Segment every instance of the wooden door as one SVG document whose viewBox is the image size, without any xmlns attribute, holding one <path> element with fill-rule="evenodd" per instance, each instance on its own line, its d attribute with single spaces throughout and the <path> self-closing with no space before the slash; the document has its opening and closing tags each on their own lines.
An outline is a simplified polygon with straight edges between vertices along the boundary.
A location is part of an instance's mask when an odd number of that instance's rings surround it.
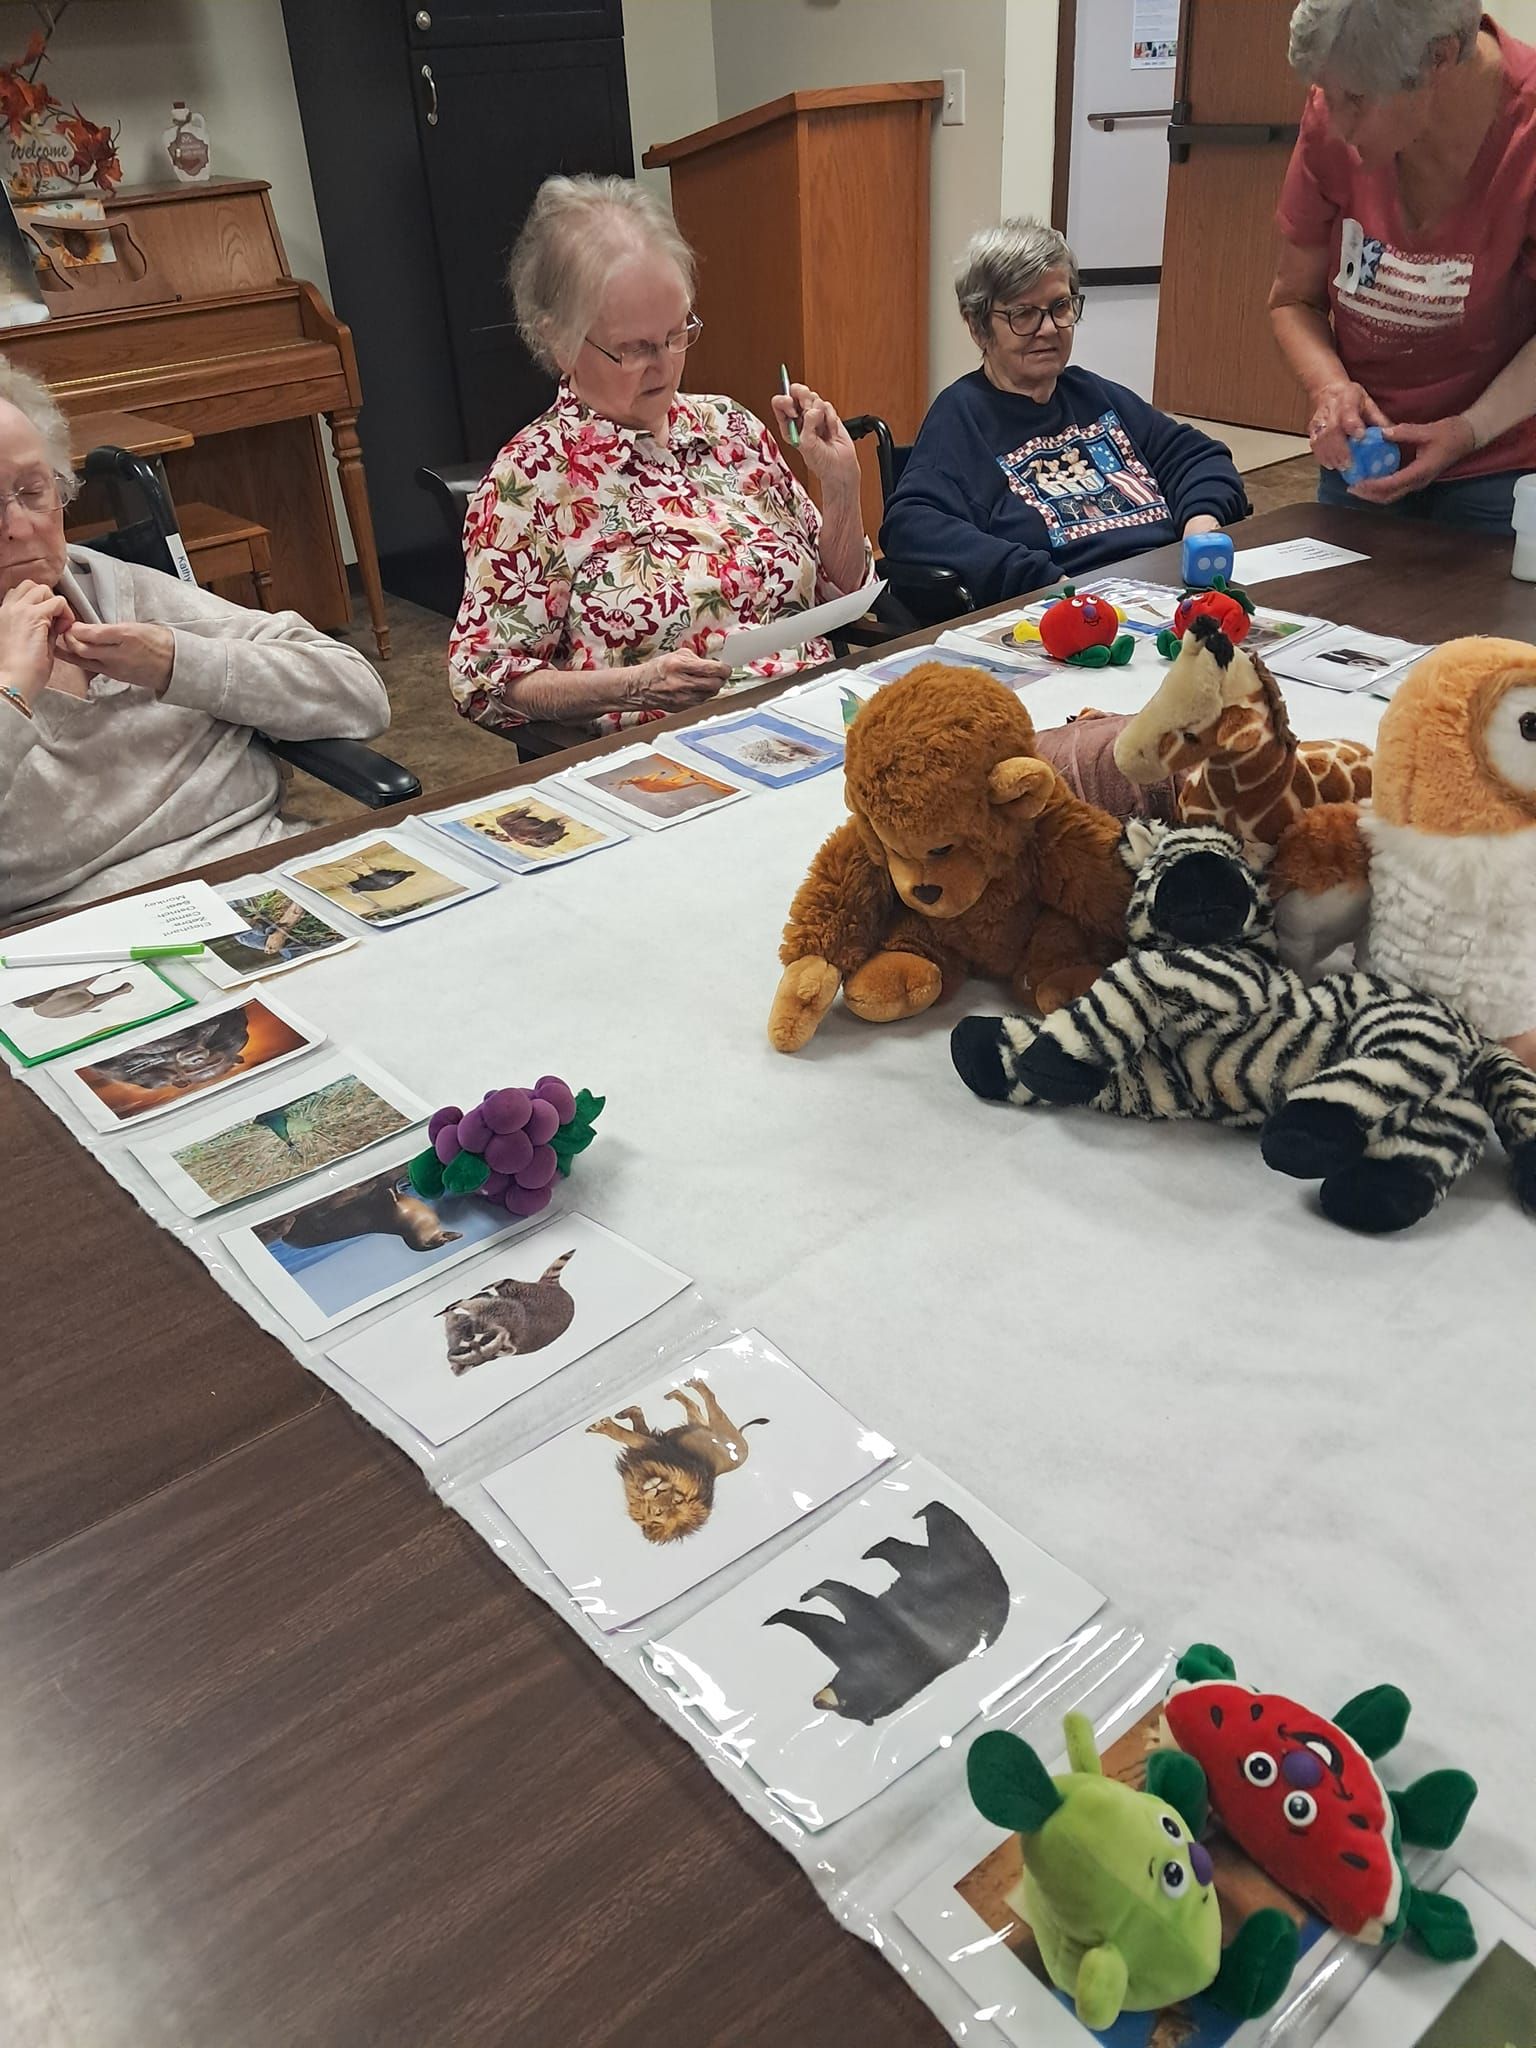
<svg viewBox="0 0 1536 2048">
<path fill-rule="evenodd" d="M 1285 56 L 1293 0 L 1182 0 L 1166 215 L 1154 398 L 1164 409 L 1224 422 L 1295 432 L 1304 428 L 1308 403 L 1274 344 L 1266 305 L 1279 241 L 1273 217 L 1306 91 Z"/>
<path fill-rule="evenodd" d="M 554 381 L 533 364 L 517 335 L 504 281 L 509 248 L 542 180 L 557 172 L 633 175 L 633 160 L 622 40 L 597 39 L 434 48 L 426 59 L 413 49 L 412 66 L 430 65 L 430 78 L 418 77 L 417 115 L 466 446 L 475 455 L 489 454 L 549 403 Z"/>
</svg>

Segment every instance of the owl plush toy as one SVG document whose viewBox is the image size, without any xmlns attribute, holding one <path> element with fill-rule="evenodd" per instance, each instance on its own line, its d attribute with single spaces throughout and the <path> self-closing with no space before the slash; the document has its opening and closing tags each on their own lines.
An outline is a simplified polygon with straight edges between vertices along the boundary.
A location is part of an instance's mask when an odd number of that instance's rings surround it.
<svg viewBox="0 0 1536 2048">
<path fill-rule="evenodd" d="M 1283 835 L 1268 875 L 1287 959 L 1316 958 L 1343 939 L 1354 937 L 1363 963 L 1453 1005 L 1475 1028 L 1536 1068 L 1536 645 L 1476 636 L 1447 642 L 1416 664 L 1383 715 L 1376 748 L 1372 807 L 1325 805 L 1303 814 Z"/>
</svg>

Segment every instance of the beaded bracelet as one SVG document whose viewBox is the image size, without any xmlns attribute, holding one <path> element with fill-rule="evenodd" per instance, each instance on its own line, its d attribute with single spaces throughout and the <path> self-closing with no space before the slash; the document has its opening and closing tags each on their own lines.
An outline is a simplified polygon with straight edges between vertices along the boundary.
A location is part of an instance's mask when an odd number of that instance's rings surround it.
<svg viewBox="0 0 1536 2048">
<path fill-rule="evenodd" d="M 13 705 L 16 710 L 29 720 L 32 720 L 34 715 L 32 709 L 17 689 L 8 685 L 0 685 L 0 696 Z"/>
</svg>

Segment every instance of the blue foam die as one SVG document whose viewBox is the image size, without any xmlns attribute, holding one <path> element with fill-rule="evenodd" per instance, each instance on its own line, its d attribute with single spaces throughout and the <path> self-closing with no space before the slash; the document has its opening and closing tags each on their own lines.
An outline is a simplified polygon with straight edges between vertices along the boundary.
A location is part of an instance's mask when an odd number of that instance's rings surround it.
<svg viewBox="0 0 1536 2048">
<path fill-rule="evenodd" d="M 1350 442 L 1351 454 L 1349 463 L 1340 473 L 1346 487 L 1352 487 L 1364 481 L 1392 475 L 1401 465 L 1401 454 L 1396 444 L 1386 439 L 1380 427 L 1370 426 Z"/>
<path fill-rule="evenodd" d="M 1217 531 L 1185 536 L 1182 543 L 1181 572 L 1185 586 L 1192 588 L 1210 588 L 1216 574 L 1231 578 L 1235 553 L 1233 541 L 1225 532 Z"/>
</svg>

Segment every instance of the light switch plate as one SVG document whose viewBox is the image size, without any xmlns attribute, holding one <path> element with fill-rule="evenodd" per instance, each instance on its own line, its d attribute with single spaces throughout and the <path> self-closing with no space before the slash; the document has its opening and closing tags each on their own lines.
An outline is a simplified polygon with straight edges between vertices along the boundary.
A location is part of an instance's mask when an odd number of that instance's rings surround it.
<svg viewBox="0 0 1536 2048">
<path fill-rule="evenodd" d="M 965 72 L 963 68 L 944 70 L 942 74 L 943 93 L 941 117 L 941 125 L 963 125 L 966 119 L 965 106 Z"/>
</svg>

